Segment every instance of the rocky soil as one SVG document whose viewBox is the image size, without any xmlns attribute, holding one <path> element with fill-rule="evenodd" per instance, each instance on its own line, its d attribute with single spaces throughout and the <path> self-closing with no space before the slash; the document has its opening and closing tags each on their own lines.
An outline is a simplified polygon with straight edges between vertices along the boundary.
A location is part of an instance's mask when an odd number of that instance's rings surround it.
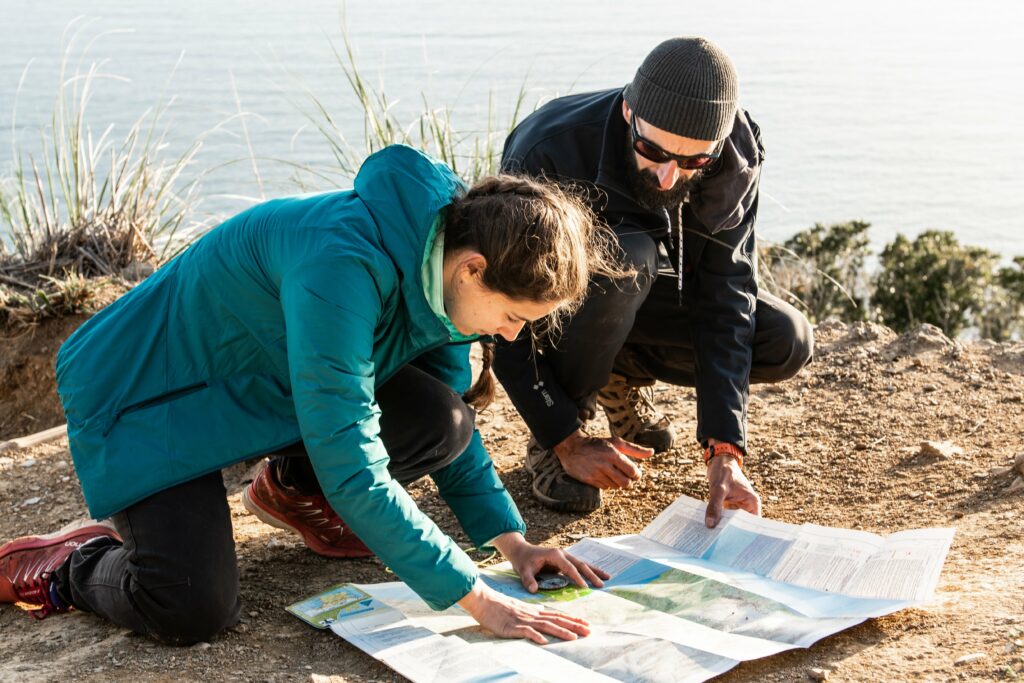
<svg viewBox="0 0 1024 683">
<path fill-rule="evenodd" d="M 928 326 L 899 337 L 881 326 L 827 323 L 817 328 L 817 358 L 800 376 L 781 385 L 754 387 L 750 413 L 750 453 L 747 469 L 764 502 L 765 516 L 793 523 L 810 522 L 886 533 L 927 526 L 955 526 L 957 533 L 934 600 L 927 606 L 868 621 L 802 650 L 742 664 L 719 681 L 895 681 L 1015 680 L 1024 678 L 1024 461 L 1013 462 L 1024 450 L 1024 344 L 955 343 Z M 0 606 L 0 681 L 80 680 L 93 681 L 182 680 L 301 681 L 398 679 L 393 673 L 329 633 L 314 631 L 284 612 L 283 606 L 340 581 L 373 582 L 394 579 L 377 560 L 333 561 L 311 554 L 294 536 L 261 524 L 241 507 L 240 490 L 252 469 L 238 465 L 227 474 L 242 576 L 243 622 L 212 641 L 187 648 L 166 648 L 79 612 L 37 622 L 12 606 Z M 521 506 L 534 542 L 566 545 L 581 537 L 637 532 L 678 495 L 705 496 L 705 481 L 697 447 L 689 442 L 644 464 L 645 476 L 632 490 L 609 493 L 601 510 L 584 517 L 550 513 L 533 502 L 521 460 L 528 434 L 505 398 L 480 419 L 480 427 L 505 482 Z M 52 530 L 85 514 L 65 440 L 0 453 L 0 539 Z M 0 359 L 0 440 L 51 427 L 55 416 L 48 360 L 71 323 L 41 325 L 12 355 L 6 341 Z M 656 397 L 682 435 L 694 434 L 694 399 L 692 390 L 660 386 Z M 457 538 L 462 536 L 429 483 L 412 487 L 421 506 Z M 20 363 L 31 368 L 12 380 L 10 370 Z"/>
</svg>

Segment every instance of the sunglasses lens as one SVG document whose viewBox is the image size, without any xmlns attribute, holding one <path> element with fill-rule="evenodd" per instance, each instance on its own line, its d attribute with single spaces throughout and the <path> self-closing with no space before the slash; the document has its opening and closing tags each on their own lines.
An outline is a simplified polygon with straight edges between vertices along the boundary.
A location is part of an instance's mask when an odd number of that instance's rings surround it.
<svg viewBox="0 0 1024 683">
<path fill-rule="evenodd" d="M 714 157 L 706 156 L 708 157 L 700 157 L 682 160 L 677 160 L 679 167 L 684 170 L 694 170 L 706 167 L 714 161 Z"/>
<path fill-rule="evenodd" d="M 643 138 L 636 138 L 634 141 L 634 147 L 635 151 L 649 160 L 659 164 L 669 161 L 670 157 L 666 155 L 663 151 L 650 145 Z"/>
</svg>

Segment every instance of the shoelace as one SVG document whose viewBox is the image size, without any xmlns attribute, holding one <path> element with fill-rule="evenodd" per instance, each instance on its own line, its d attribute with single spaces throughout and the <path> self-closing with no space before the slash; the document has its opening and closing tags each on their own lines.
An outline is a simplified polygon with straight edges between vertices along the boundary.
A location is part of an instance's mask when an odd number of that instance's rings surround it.
<svg viewBox="0 0 1024 683">
<path fill-rule="evenodd" d="M 654 405 L 653 386 L 630 386 L 628 390 L 626 399 L 627 404 L 635 406 L 635 413 L 645 422 L 653 422 L 660 418 Z"/>
<path fill-rule="evenodd" d="M 20 601 L 29 605 L 39 605 L 35 608 L 27 610 L 32 617 L 40 620 L 52 613 L 62 611 L 52 601 L 49 591 L 49 583 L 50 573 L 45 573 L 24 583 L 24 587 L 16 590 L 16 595 Z"/>
</svg>

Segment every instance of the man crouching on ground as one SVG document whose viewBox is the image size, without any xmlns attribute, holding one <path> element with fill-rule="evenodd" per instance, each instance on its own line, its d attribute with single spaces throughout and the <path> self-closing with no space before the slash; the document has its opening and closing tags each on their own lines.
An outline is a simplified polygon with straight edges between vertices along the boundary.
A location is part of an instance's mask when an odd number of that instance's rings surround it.
<svg viewBox="0 0 1024 683">
<path fill-rule="evenodd" d="M 724 506 L 760 514 L 760 500 L 741 468 L 746 451 L 746 421 L 750 382 L 777 382 L 794 376 L 812 357 L 812 329 L 804 316 L 791 306 L 757 288 L 755 222 L 758 205 L 758 181 L 764 154 L 758 126 L 738 104 L 737 74 L 727 54 L 704 38 L 674 38 L 661 43 L 648 55 L 627 87 L 556 98 L 528 117 L 508 136 L 503 155 L 503 168 L 594 187 L 593 206 L 616 233 L 625 264 L 638 272 L 630 281 L 593 281 L 587 300 L 566 325 L 557 346 L 541 346 L 534 355 L 528 334 L 497 348 L 494 370 L 532 432 L 526 460 L 536 499 L 554 510 L 588 512 L 600 507 L 602 488 L 627 488 L 641 473 L 631 459 L 670 449 L 675 438 L 671 424 L 652 404 L 656 380 L 697 389 L 697 439 L 704 450 L 710 493 L 705 523 L 716 526 Z M 589 436 L 584 423 L 595 416 L 597 402 L 606 410 L 612 437 Z"/>
</svg>

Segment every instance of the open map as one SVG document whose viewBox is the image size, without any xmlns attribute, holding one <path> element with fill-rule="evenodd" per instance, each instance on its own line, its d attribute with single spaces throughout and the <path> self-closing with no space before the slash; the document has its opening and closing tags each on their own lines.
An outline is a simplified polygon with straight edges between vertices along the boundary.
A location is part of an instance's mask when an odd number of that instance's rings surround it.
<svg viewBox="0 0 1024 683">
<path fill-rule="evenodd" d="M 569 550 L 613 575 L 602 589 L 567 588 L 554 592 L 529 594 L 506 563 L 483 570 L 484 581 L 503 594 L 589 620 L 593 634 L 575 641 L 552 640 L 545 646 L 493 637 L 458 607 L 435 613 L 403 583 L 343 585 L 292 606 L 288 610 L 318 627 L 330 627 L 335 633 L 413 681 L 636 681 L 655 682 L 702 681 L 724 672 L 741 662 L 804 646 L 856 624 L 930 599 L 954 534 L 952 529 L 929 529 L 899 532 L 885 537 L 865 532 L 771 521 L 740 511 L 726 511 L 716 529 L 704 527 L 704 503 L 683 495 L 639 534 L 581 541 Z"/>
</svg>

